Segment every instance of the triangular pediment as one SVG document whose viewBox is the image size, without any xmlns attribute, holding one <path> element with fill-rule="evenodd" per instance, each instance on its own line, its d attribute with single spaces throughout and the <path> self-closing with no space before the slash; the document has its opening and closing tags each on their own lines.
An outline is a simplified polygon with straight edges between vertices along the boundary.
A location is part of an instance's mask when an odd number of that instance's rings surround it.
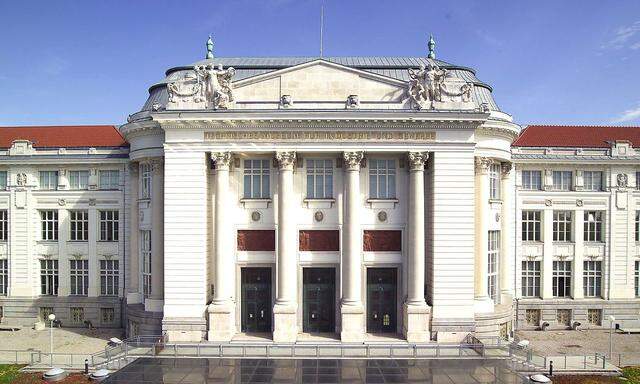
<svg viewBox="0 0 640 384">
<path fill-rule="evenodd" d="M 346 102 L 350 95 L 357 95 L 361 102 L 399 102 L 405 97 L 406 83 L 399 80 L 320 59 L 305 63 L 254 76 L 233 82 L 234 97 L 238 103 L 269 102 L 279 102 L 284 95 L 290 96 L 293 104 L 300 103 Z"/>
</svg>

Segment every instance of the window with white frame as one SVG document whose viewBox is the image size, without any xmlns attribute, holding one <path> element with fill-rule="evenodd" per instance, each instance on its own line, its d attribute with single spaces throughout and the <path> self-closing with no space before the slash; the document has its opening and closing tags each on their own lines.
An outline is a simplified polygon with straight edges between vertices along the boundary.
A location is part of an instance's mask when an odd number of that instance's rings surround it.
<svg viewBox="0 0 640 384">
<path fill-rule="evenodd" d="M 541 277 L 541 261 L 522 261 L 521 284 L 521 291 L 523 297 L 540 297 Z"/>
<path fill-rule="evenodd" d="M 58 186 L 58 171 L 39 171 L 39 188 L 42 190 L 56 190 Z"/>
<path fill-rule="evenodd" d="M 151 194 L 152 172 L 151 165 L 148 163 L 140 163 L 140 198 L 146 199 L 151 198 Z"/>
<path fill-rule="evenodd" d="M 640 261 L 636 260 L 635 263 L 635 295 L 636 297 L 640 297 Z"/>
<path fill-rule="evenodd" d="M 83 190 L 88 188 L 89 172 L 85 170 L 78 170 L 74 171 L 69 171 L 69 188 L 75 190 Z"/>
<path fill-rule="evenodd" d="M 603 220 L 604 212 L 600 211 L 584 211 L 584 242 L 603 242 Z"/>
<path fill-rule="evenodd" d="M 8 283 L 9 277 L 8 264 L 8 260 L 6 259 L 0 259 L 0 296 L 4 296 L 8 295 Z"/>
<path fill-rule="evenodd" d="M 498 264 L 500 249 L 500 231 L 489 231 L 488 234 L 488 281 L 487 281 L 489 297 L 496 303 L 498 302 Z"/>
<path fill-rule="evenodd" d="M 243 180 L 244 184 L 244 199 L 263 199 L 270 198 L 270 161 L 266 159 L 255 159 L 251 160 L 244 160 Z"/>
<path fill-rule="evenodd" d="M 489 168 L 489 199 L 500 199 L 500 183 L 501 165 L 498 163 L 492 163 Z"/>
<path fill-rule="evenodd" d="M 306 159 L 307 173 L 307 198 L 312 199 L 318 199 L 333 198 L 333 161 L 329 159 Z"/>
<path fill-rule="evenodd" d="M 369 194 L 371 199 L 394 199 L 396 196 L 395 180 L 396 174 L 396 161 L 392 159 L 372 159 L 369 163 Z"/>
<path fill-rule="evenodd" d="M 635 176 L 636 174 L 636 189 L 640 190 L 640 171 L 636 171 Z"/>
<path fill-rule="evenodd" d="M 118 296 L 119 280 L 119 260 L 100 260 L 100 279 L 101 295 L 106 296 Z"/>
<path fill-rule="evenodd" d="M 70 241 L 88 241 L 88 228 L 89 222 L 88 215 L 88 211 L 84 210 L 73 210 L 69 211 L 70 233 Z"/>
<path fill-rule="evenodd" d="M 635 240 L 636 242 L 640 242 L 640 211 L 636 211 L 635 216 Z"/>
<path fill-rule="evenodd" d="M 79 295 L 84 296 L 88 295 L 89 275 L 89 260 L 70 260 L 70 295 Z"/>
<path fill-rule="evenodd" d="M 589 191 L 603 191 L 603 171 L 584 171 L 583 176 L 584 190 Z"/>
<path fill-rule="evenodd" d="M 528 241 L 537 242 L 541 241 L 541 226 L 542 222 L 541 219 L 542 211 L 522 211 L 522 241 Z"/>
<path fill-rule="evenodd" d="M 0 171 L 0 190 L 5 190 L 7 187 L 7 180 L 8 174 L 7 176 L 7 171 Z"/>
<path fill-rule="evenodd" d="M 77 324 L 82 324 L 84 321 L 84 308 L 82 307 L 71 307 L 70 310 L 70 319 L 72 323 Z"/>
<path fill-rule="evenodd" d="M 552 175 L 553 181 L 553 189 L 560 191 L 568 191 L 572 189 L 572 171 L 553 171 Z"/>
<path fill-rule="evenodd" d="M 0 210 L 0 242 L 4 242 L 8 240 L 8 210 Z"/>
<path fill-rule="evenodd" d="M 143 291 L 144 297 L 149 297 L 151 293 L 152 286 L 151 285 L 151 265 L 152 261 L 151 246 L 151 231 L 142 230 L 140 239 L 141 243 L 142 265 Z"/>
<path fill-rule="evenodd" d="M 522 188 L 525 190 L 542 190 L 542 172 L 539 170 L 522 170 Z"/>
<path fill-rule="evenodd" d="M 58 295 L 58 260 L 44 259 L 40 261 L 40 271 L 41 291 L 41 295 Z"/>
<path fill-rule="evenodd" d="M 583 287 L 584 297 L 601 297 L 602 275 L 602 262 L 598 261 L 583 261 Z"/>
<path fill-rule="evenodd" d="M 100 233 L 99 240 L 102 241 L 114 241 L 114 242 L 119 240 L 119 211 L 115 210 L 104 210 L 99 212 L 99 219 Z"/>
<path fill-rule="evenodd" d="M 564 242 L 572 242 L 572 211 L 553 211 L 553 241 Z"/>
<path fill-rule="evenodd" d="M 113 190 L 118 189 L 119 185 L 119 170 L 99 170 L 99 188 L 105 190 Z"/>
<path fill-rule="evenodd" d="M 552 279 L 553 297 L 571 297 L 571 274 L 572 272 L 571 261 L 553 261 L 553 270 Z"/>
<path fill-rule="evenodd" d="M 41 240 L 46 241 L 58 241 L 58 210 L 40 210 L 41 224 Z"/>
</svg>

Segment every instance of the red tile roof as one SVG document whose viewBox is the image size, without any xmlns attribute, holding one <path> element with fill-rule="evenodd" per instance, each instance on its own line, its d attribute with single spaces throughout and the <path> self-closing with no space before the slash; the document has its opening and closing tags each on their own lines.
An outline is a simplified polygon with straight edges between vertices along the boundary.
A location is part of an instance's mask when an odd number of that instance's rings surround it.
<svg viewBox="0 0 640 384">
<path fill-rule="evenodd" d="M 564 126 L 542 125 L 531 125 L 525 128 L 512 145 L 516 147 L 572 147 L 595 148 L 607 148 L 612 145 L 609 143 L 619 140 L 625 140 L 630 141 L 635 148 L 640 148 L 640 127 L 602 126 Z"/>
<path fill-rule="evenodd" d="M 120 147 L 129 146 L 115 125 L 92 125 L 90 126 L 33 126 L 11 127 L 0 127 L 0 148 L 9 148 L 14 140 L 28 140 L 32 142 L 34 148 L 57 148 L 64 147 L 68 148 L 87 147 Z"/>
</svg>

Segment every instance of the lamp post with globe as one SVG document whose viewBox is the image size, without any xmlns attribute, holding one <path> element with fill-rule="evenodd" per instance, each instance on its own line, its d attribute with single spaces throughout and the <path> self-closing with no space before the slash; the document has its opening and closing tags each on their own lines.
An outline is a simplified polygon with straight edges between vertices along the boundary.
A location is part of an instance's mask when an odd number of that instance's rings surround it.
<svg viewBox="0 0 640 384">
<path fill-rule="evenodd" d="M 609 353 L 609 357 L 612 362 L 613 359 L 613 345 L 612 341 L 613 331 L 615 324 L 615 317 L 611 315 L 609 316 L 610 324 L 610 340 Z"/>
<path fill-rule="evenodd" d="M 50 322 L 50 364 L 53 369 L 53 324 L 56 317 L 55 314 L 52 313 L 48 315 L 48 319 Z"/>
</svg>

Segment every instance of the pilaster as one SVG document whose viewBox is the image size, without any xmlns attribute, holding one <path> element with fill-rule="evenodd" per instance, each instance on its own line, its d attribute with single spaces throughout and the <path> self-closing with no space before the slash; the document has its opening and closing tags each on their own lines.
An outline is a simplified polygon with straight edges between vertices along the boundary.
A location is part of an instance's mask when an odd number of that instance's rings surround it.
<svg viewBox="0 0 640 384">
<path fill-rule="evenodd" d="M 574 258 L 572 272 L 572 299 L 579 299 L 584 298 L 583 281 L 583 272 L 584 268 L 583 264 L 584 258 L 584 210 L 583 208 L 579 208 L 572 212 L 573 218 L 573 227 L 575 232 L 573 233 L 574 245 Z"/>
<path fill-rule="evenodd" d="M 151 161 L 152 173 L 151 206 L 152 225 L 151 242 L 151 284 L 152 290 L 149 298 L 145 300 L 145 310 L 154 312 L 158 312 L 162 311 L 164 296 L 164 196 L 164 166 L 162 158 L 156 158 Z"/>
<path fill-rule="evenodd" d="M 139 163 L 133 162 L 128 165 L 129 211 L 129 224 L 128 228 L 129 232 L 129 243 L 126 248 L 129 254 L 129 259 L 127 263 L 128 274 L 129 278 L 128 283 L 128 288 L 126 294 L 128 304 L 137 304 L 142 302 L 143 298 L 140 288 L 140 271 L 139 248 L 139 209 L 138 205 L 139 187 Z"/>
<path fill-rule="evenodd" d="M 487 281 L 488 275 L 488 225 L 487 221 L 488 211 L 489 191 L 488 172 L 493 160 L 485 157 L 476 157 L 475 164 L 475 178 L 476 182 L 475 203 L 476 220 L 475 231 L 475 272 L 474 276 L 475 288 L 475 303 L 474 305 L 476 313 L 485 313 L 493 311 L 493 301 L 489 298 Z"/>
<path fill-rule="evenodd" d="M 553 282 L 552 278 L 553 272 L 553 261 L 554 257 L 553 250 L 553 213 L 552 202 L 549 200 L 543 212 L 542 235 L 544 244 L 543 247 L 542 274 L 542 285 L 541 293 L 543 299 L 549 299 L 553 298 L 553 288 L 552 284 Z"/>
<path fill-rule="evenodd" d="M 513 180 L 512 163 L 504 161 L 501 165 L 501 196 L 502 200 L 501 211 L 501 236 L 499 268 L 500 268 L 499 275 L 499 284 L 501 296 L 499 301 L 503 304 L 511 303 L 514 294 L 512 276 L 513 249 L 512 245 L 514 216 L 513 207 Z"/>
</svg>

